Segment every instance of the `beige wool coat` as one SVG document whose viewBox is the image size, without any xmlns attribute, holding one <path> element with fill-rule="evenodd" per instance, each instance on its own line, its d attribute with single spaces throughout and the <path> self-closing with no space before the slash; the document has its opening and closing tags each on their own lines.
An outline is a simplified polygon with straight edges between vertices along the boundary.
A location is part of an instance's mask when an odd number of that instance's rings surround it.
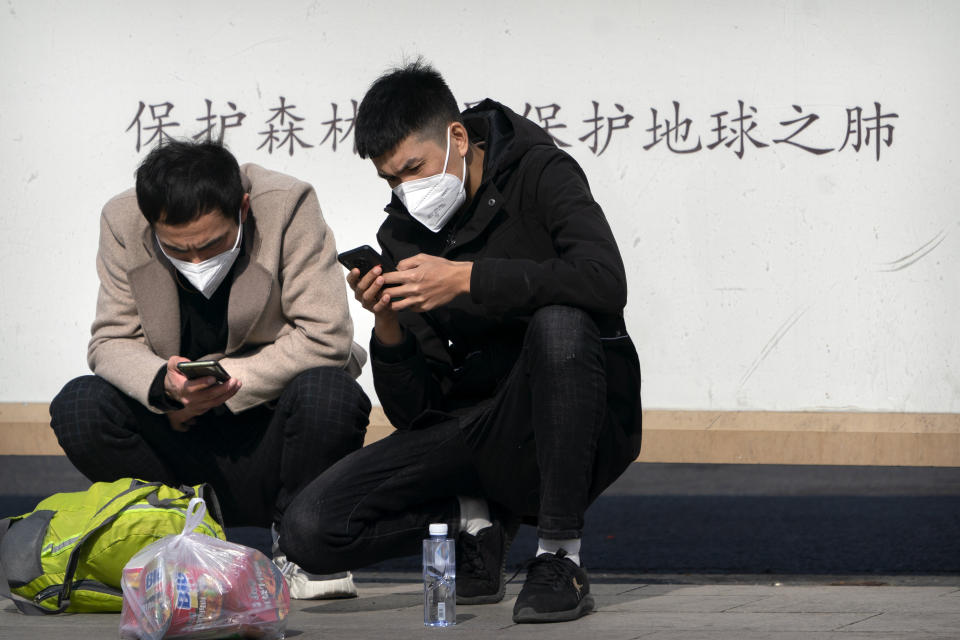
<svg viewBox="0 0 960 640">
<path fill-rule="evenodd" d="M 317 366 L 343 367 L 356 378 L 367 356 L 353 340 L 353 325 L 349 315 L 344 274 L 336 259 L 334 235 L 324 222 L 315 190 L 304 181 L 251 164 L 240 166 L 244 190 L 250 194 L 250 208 L 243 231 L 244 252 L 237 258 L 227 311 L 228 337 L 225 354 L 210 354 L 206 359 L 219 359 L 224 368 L 243 385 L 226 404 L 234 414 L 275 399 L 297 374 Z M 88 350 L 88 362 L 93 372 L 152 410 L 148 400 L 149 389 L 160 367 L 172 356 L 180 354 L 180 319 L 175 270 L 159 249 L 153 231 L 139 209 L 133 188 L 113 198 L 103 207 L 97 263 L 100 284 L 96 314 Z"/>
</svg>

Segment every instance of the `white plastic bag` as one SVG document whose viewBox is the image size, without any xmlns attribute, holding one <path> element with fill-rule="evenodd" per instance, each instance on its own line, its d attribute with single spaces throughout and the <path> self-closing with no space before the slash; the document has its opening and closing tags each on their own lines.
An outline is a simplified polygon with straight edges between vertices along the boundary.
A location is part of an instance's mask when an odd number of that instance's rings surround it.
<svg viewBox="0 0 960 640">
<path fill-rule="evenodd" d="M 147 546 L 125 565 L 121 582 L 124 597 L 119 636 L 124 639 L 159 640 L 166 637 L 196 640 L 209 638 L 244 637 L 283 639 L 290 600 L 286 581 L 274 563 L 257 550 L 191 532 L 203 518 L 206 508 L 203 499 L 195 498 L 189 504 L 183 533 L 165 537 Z"/>
</svg>

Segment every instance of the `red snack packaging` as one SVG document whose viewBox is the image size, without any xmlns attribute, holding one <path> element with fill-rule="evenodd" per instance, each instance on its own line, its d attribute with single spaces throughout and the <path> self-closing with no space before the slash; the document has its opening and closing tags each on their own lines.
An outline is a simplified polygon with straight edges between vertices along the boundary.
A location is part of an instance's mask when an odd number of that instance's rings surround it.
<svg viewBox="0 0 960 640">
<path fill-rule="evenodd" d="M 205 510 L 202 499 L 196 498 L 190 502 L 184 533 L 164 538 L 148 546 L 130 560 L 123 573 L 122 584 L 124 599 L 120 630 L 120 638 L 148 640 L 171 638 L 195 640 L 232 637 L 283 638 L 289 609 L 289 591 L 285 580 L 277 567 L 259 551 L 203 535 L 190 533 Z"/>
</svg>

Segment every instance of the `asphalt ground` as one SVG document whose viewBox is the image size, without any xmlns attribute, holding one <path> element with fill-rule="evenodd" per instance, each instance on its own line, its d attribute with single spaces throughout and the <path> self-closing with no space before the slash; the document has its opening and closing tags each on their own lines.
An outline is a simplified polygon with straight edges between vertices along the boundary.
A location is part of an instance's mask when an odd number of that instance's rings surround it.
<svg viewBox="0 0 960 640">
<path fill-rule="evenodd" d="M 850 574 L 960 575 L 960 468 L 659 464 L 636 463 L 588 509 L 581 556 L 591 571 L 628 571 L 645 574 L 845 575 Z M 63 456 L 0 456 L 0 518 L 31 511 L 40 499 L 55 492 L 82 490 L 90 484 Z M 535 529 L 522 526 L 507 562 L 512 570 L 520 566 L 536 549 Z M 270 544 L 268 530 L 253 528 L 228 529 L 229 539 L 266 551 Z M 374 571 L 419 571 L 418 557 L 390 560 L 371 567 Z"/>
</svg>

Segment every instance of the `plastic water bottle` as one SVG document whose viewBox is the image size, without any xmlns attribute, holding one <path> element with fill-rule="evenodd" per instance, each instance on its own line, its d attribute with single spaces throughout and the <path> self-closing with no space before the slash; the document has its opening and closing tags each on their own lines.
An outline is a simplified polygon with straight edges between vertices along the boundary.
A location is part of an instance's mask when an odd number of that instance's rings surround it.
<svg viewBox="0 0 960 640">
<path fill-rule="evenodd" d="M 443 523 L 429 525 L 430 537 L 423 541 L 424 616 L 424 625 L 434 627 L 450 626 L 456 624 L 455 601 L 456 569 L 454 540 L 447 538 L 448 526 Z"/>
</svg>

